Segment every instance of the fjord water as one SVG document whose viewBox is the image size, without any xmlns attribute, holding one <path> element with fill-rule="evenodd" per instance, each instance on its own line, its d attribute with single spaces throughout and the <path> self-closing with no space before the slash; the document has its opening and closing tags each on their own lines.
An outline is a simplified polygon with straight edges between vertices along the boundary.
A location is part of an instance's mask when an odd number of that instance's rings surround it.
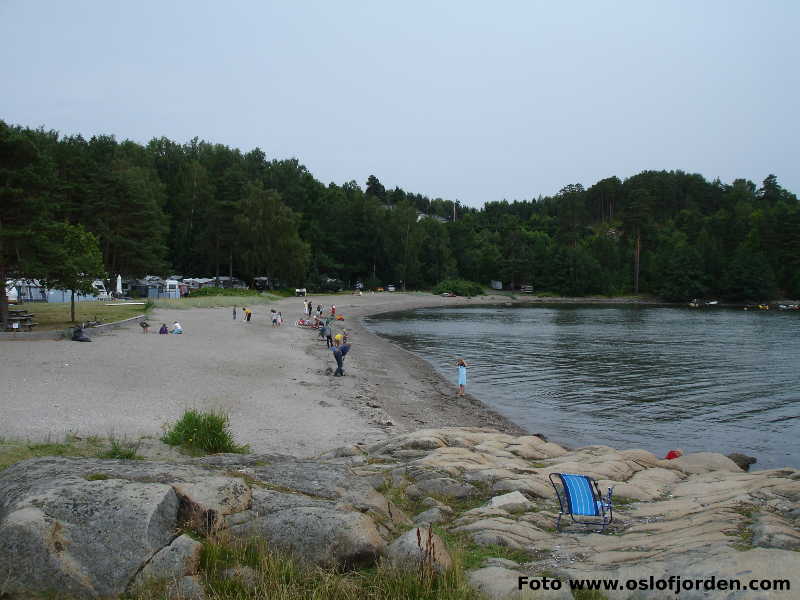
<svg viewBox="0 0 800 600">
<path fill-rule="evenodd" d="M 753 468 L 800 467 L 800 313 L 620 305 L 543 305 L 530 307 L 466 307 L 418 310 L 377 316 L 367 320 L 368 328 L 429 361 L 434 368 L 456 384 L 456 359 L 463 356 L 470 364 L 467 390 L 475 397 L 532 433 L 542 432 L 554 441 L 572 446 L 603 444 L 619 448 L 643 448 L 663 457 L 668 450 L 738 452 L 758 458 Z"/>
</svg>

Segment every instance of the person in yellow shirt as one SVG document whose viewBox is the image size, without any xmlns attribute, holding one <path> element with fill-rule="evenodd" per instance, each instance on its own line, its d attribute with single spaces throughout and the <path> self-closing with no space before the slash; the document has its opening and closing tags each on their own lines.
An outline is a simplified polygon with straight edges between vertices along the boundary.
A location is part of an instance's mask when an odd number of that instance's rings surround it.
<svg viewBox="0 0 800 600">
<path fill-rule="evenodd" d="M 334 337 L 334 342 L 337 347 L 343 344 L 344 338 L 342 334 L 341 333 L 337 333 Z"/>
</svg>

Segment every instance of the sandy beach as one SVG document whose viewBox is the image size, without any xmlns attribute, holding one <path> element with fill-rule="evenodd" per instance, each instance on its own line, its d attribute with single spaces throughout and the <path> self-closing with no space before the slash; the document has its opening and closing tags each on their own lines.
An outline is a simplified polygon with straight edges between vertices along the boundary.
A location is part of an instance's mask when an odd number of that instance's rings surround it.
<svg viewBox="0 0 800 600">
<path fill-rule="evenodd" d="M 302 298 L 287 298 L 270 305 L 258 305 L 251 323 L 232 319 L 231 308 L 171 310 L 157 310 L 149 319 L 152 333 L 144 335 L 137 325 L 97 335 L 89 345 L 67 341 L 20 341 L 0 343 L 0 379 L 3 383 L 0 404 L 0 438 L 60 441 L 66 433 L 124 438 L 156 437 L 187 408 L 220 409 L 228 413 L 238 442 L 249 444 L 253 451 L 313 456 L 338 446 L 381 441 L 390 435 L 427 427 L 454 426 L 491 426 L 510 433 L 521 430 L 474 399 L 457 397 L 455 382 L 445 381 L 423 360 L 368 332 L 359 321 L 362 316 L 426 306 L 507 302 L 509 297 L 444 298 L 426 294 L 383 293 L 360 296 L 310 296 L 314 304 L 335 305 L 345 319 L 336 326 L 347 328 L 353 345 L 345 364 L 346 378 L 332 377 L 335 361 L 316 331 L 294 327 L 294 321 L 302 316 Z M 179 320 L 186 331 L 183 335 L 157 335 L 159 325 Z M 271 327 L 270 308 L 283 312 L 285 323 L 280 329 Z"/>
</svg>

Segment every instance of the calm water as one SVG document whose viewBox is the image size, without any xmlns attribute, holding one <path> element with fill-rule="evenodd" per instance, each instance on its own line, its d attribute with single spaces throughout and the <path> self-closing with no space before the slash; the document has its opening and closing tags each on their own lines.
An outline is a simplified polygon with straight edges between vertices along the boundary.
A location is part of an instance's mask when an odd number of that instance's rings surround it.
<svg viewBox="0 0 800 600">
<path fill-rule="evenodd" d="M 455 359 L 463 356 L 470 364 L 467 391 L 523 427 L 569 445 L 604 444 L 620 448 L 645 448 L 661 456 L 674 447 L 690 451 L 742 452 L 759 458 L 754 468 L 800 467 L 800 314 L 793 312 L 748 312 L 740 310 L 620 306 L 471 307 L 421 310 L 378 316 L 366 321 L 370 329 L 422 357 L 456 384 Z"/>
</svg>

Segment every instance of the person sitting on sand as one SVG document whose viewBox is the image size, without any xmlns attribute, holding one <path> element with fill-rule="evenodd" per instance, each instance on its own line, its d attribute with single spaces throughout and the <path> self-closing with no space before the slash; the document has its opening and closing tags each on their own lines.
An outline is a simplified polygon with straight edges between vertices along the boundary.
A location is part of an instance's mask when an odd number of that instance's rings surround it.
<svg viewBox="0 0 800 600">
<path fill-rule="evenodd" d="M 175 321 L 173 324 L 173 327 L 170 333 L 175 334 L 182 334 L 183 332 L 182 328 L 179 322 Z"/>
<path fill-rule="evenodd" d="M 169 332 L 167 325 L 164 323 L 163 322 L 159 330 L 159 334 L 168 334 Z"/>
<path fill-rule="evenodd" d="M 465 388 L 467 381 L 467 362 L 463 359 L 459 359 L 456 364 L 458 369 L 458 380 L 459 390 L 458 395 L 463 396 L 465 395 Z"/>
</svg>

